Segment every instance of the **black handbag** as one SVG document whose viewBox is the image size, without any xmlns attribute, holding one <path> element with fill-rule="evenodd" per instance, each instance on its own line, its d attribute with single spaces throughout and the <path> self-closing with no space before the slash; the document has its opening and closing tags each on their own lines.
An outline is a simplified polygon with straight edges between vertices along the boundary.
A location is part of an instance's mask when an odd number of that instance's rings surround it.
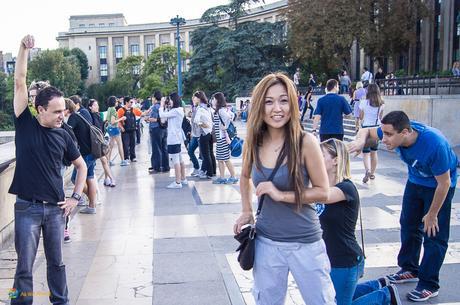
<svg viewBox="0 0 460 305">
<path fill-rule="evenodd" d="M 239 252 L 237 259 L 240 265 L 243 270 L 252 270 L 254 263 L 255 249 L 255 245 L 256 229 L 254 224 L 249 224 L 239 233 L 234 236 L 234 237 L 240 244 L 236 251 Z M 272 172 L 267 181 L 272 181 L 276 173 L 283 162 L 286 154 L 284 145 L 278 157 L 276 165 Z M 258 204 L 258 208 L 255 216 L 257 217 L 260 213 L 262 208 L 265 195 L 262 195 L 259 200 Z"/>
</svg>

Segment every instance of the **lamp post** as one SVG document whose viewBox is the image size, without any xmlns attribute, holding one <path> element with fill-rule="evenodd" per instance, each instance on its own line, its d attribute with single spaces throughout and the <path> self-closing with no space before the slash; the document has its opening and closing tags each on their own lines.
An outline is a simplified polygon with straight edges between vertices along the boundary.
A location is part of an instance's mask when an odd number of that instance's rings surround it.
<svg viewBox="0 0 460 305">
<path fill-rule="evenodd" d="M 170 22 L 171 25 L 175 25 L 176 27 L 177 50 L 177 61 L 178 81 L 178 94 L 181 98 L 182 96 L 182 76 L 181 69 L 182 69 L 181 65 L 180 44 L 180 26 L 186 24 L 185 19 L 180 17 L 177 14 L 176 17 L 171 19 Z"/>
</svg>

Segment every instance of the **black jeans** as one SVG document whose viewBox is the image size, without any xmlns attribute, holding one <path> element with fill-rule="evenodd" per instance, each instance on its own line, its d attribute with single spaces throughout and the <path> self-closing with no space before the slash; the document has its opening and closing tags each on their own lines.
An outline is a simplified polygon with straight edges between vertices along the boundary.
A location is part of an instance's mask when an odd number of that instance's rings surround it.
<svg viewBox="0 0 460 305">
<path fill-rule="evenodd" d="M 202 163 L 201 170 L 207 174 L 208 176 L 212 176 L 216 174 L 216 163 L 214 154 L 213 150 L 213 146 L 211 133 L 208 133 L 210 134 L 200 136 L 199 143 L 200 152 L 202 156 L 203 161 Z"/>
<path fill-rule="evenodd" d="M 344 135 L 345 134 L 320 134 L 320 142 L 326 141 L 327 140 L 333 138 L 343 141 Z"/>
<path fill-rule="evenodd" d="M 151 167 L 156 171 L 161 171 L 161 170 L 165 171 L 169 170 L 169 160 L 166 141 L 167 137 L 167 129 L 158 127 L 156 128 L 149 129 L 152 148 L 151 161 Z"/>
<path fill-rule="evenodd" d="M 136 130 L 131 130 L 133 131 L 128 131 L 122 132 L 122 138 L 123 148 L 125 160 L 129 160 L 128 159 L 132 160 L 136 158 L 135 149 L 136 141 L 135 136 Z"/>
<path fill-rule="evenodd" d="M 311 104 L 307 107 L 306 105 L 302 111 L 301 119 L 301 123 L 304 119 L 304 117 L 307 110 L 309 109 L 311 110 L 309 118 L 312 119 L 313 113 L 314 113 L 314 109 L 312 105 Z"/>
</svg>

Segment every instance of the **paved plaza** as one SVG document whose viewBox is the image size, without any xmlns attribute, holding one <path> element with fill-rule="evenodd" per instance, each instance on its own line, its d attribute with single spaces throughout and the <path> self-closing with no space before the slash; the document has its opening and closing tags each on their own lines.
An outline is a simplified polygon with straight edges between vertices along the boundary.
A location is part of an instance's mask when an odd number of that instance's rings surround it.
<svg viewBox="0 0 460 305">
<path fill-rule="evenodd" d="M 99 202 L 96 215 L 74 214 L 70 226 L 72 242 L 64 245 L 64 256 L 72 305 L 245 305 L 254 304 L 251 294 L 252 276 L 250 272 L 242 272 L 236 261 L 235 251 L 237 244 L 233 237 L 232 228 L 241 208 L 238 185 L 214 185 L 207 181 L 190 178 L 188 187 L 178 190 L 165 189 L 173 174 L 148 175 L 149 160 L 146 131 L 141 144 L 137 146 L 139 161 L 127 167 L 112 166 L 118 185 L 114 188 L 104 187 L 99 179 Z M 352 159 L 352 174 L 361 196 L 365 243 L 366 265 L 364 279 L 373 279 L 398 270 L 396 260 L 399 247 L 399 216 L 407 169 L 394 153 L 381 151 L 375 180 L 366 185 L 360 182 L 365 172 L 360 157 Z M 424 304 L 460 305 L 459 283 L 460 265 L 460 196 L 458 189 L 453 201 L 450 245 L 441 274 L 441 288 L 439 296 Z M 8 304 L 8 290 L 12 287 L 16 255 L 13 246 L 0 253 L 0 304 Z M 41 248 L 36 259 L 34 275 L 35 304 L 47 304 L 46 261 Z M 286 304 L 304 305 L 294 283 L 291 279 Z M 414 287 L 415 283 L 398 285 L 404 304 L 415 304 L 405 300 L 405 294 Z M 238 175 L 241 170 L 241 159 L 233 159 Z M 244 137 L 244 128 L 240 126 L 239 131 Z M 184 154 L 190 172 L 188 156 Z M 357 238 L 361 237 L 358 224 Z M 98 162 L 99 177 L 102 173 Z"/>
</svg>

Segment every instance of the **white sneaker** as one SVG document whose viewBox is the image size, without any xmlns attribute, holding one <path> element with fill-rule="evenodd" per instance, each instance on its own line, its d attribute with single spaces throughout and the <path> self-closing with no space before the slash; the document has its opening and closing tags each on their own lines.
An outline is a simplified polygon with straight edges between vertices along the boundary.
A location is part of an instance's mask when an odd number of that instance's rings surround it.
<svg viewBox="0 0 460 305">
<path fill-rule="evenodd" d="M 182 180 L 181 179 L 181 184 L 184 185 L 188 185 L 188 180 L 186 179 Z"/>
<path fill-rule="evenodd" d="M 182 188 L 182 184 L 180 183 L 176 183 L 174 180 L 173 182 L 166 187 L 166 188 L 171 189 L 178 189 Z"/>
<path fill-rule="evenodd" d="M 191 174 L 191 176 L 196 177 L 197 177 L 201 174 L 201 170 L 199 169 L 194 169 Z"/>
</svg>

